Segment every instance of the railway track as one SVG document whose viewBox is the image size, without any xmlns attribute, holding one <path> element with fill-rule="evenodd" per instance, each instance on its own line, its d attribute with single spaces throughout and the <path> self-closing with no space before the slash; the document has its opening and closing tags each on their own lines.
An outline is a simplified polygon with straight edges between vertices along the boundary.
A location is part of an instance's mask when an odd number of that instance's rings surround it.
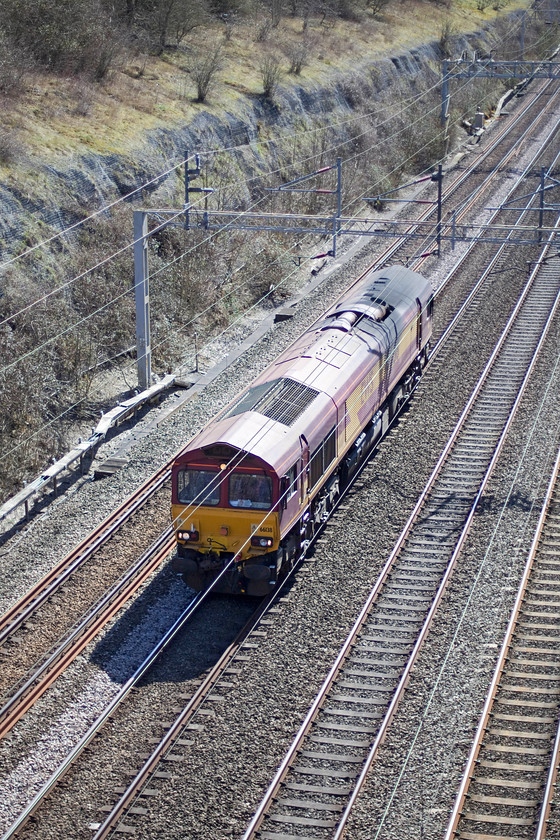
<svg viewBox="0 0 560 840">
<path fill-rule="evenodd" d="M 252 645 L 251 634 L 256 638 L 267 622 L 263 615 L 274 608 L 274 604 L 284 596 L 282 588 L 260 602 L 233 642 L 229 645 L 183 707 L 179 710 L 175 720 L 165 725 L 166 733 L 143 764 L 114 807 L 108 809 L 110 813 L 104 823 L 94 827 L 95 838 L 107 837 L 114 829 L 118 832 L 129 832 L 131 828 L 122 822 L 122 816 L 127 812 L 140 813 L 135 805 L 138 796 L 153 796 L 158 776 L 165 778 L 166 773 L 159 770 L 160 762 L 178 760 L 177 751 L 191 741 L 185 740 L 185 733 L 205 702 L 217 700 L 212 691 L 220 690 L 219 681 L 235 671 L 236 660 L 243 661 L 245 648 Z M 209 597 L 211 589 L 196 595 L 172 626 L 157 643 L 103 711 L 96 719 L 83 737 L 2 837 L 3 840 L 16 837 L 32 816 L 111 718 L 125 701 Z M 299 562 L 293 568 L 286 579 L 286 584 L 299 568 Z M 145 789 L 148 782 L 152 787 Z"/>
<path fill-rule="evenodd" d="M 429 481 L 356 622 L 242 840 L 272 840 L 302 837 L 311 829 L 314 837 L 341 838 L 355 801 L 386 734 L 467 535 L 476 508 L 493 469 L 547 329 L 560 301 L 560 280 L 556 271 L 545 265 L 532 276 Z"/>
<path fill-rule="evenodd" d="M 32 613 L 28 613 L 27 617 L 30 617 L 28 616 Z M 24 623 L 25 619 L 22 619 L 24 620 L 20 623 Z M 164 478 L 164 480 L 165 480 L 165 479 Z M 108 537 L 107 536 L 107 538 L 108 538 Z M 71 564 L 70 563 L 70 565 L 71 565 Z M 21 627 L 21 624 L 20 625 Z"/>
<path fill-rule="evenodd" d="M 456 340 L 461 330 L 470 329 L 468 324 L 461 326 L 460 322 L 468 312 L 473 319 L 473 314 L 484 303 L 482 294 L 493 275 L 510 270 L 518 273 L 519 254 L 517 250 L 513 255 L 509 242 L 515 237 L 515 225 L 524 223 L 534 210 L 537 197 L 533 194 L 521 195 L 524 204 L 517 206 L 513 212 L 515 218 L 511 219 L 512 228 L 505 241 L 493 248 L 494 253 L 485 255 L 486 265 L 479 278 L 471 288 L 448 324 L 436 325 L 434 335 L 439 350 L 446 340 L 452 337 Z M 503 203 L 506 207 L 518 199 L 517 194 L 524 189 L 527 177 L 539 162 L 546 148 L 551 147 L 559 129 L 560 121 L 551 126 L 543 148 L 538 151 L 527 164 L 516 182 L 505 197 Z M 438 303 L 455 279 L 461 284 L 460 274 L 469 274 L 473 256 L 480 245 L 476 242 L 470 244 L 434 293 L 434 299 Z M 504 211 L 498 209 L 491 218 L 496 219 L 501 215 L 511 215 L 512 209 Z M 554 170 L 560 156 L 556 154 L 549 166 L 550 171 Z M 421 270 L 425 257 L 414 266 L 415 270 Z M 431 363 L 439 364 L 434 357 Z M 527 251 L 525 256 L 531 256 Z"/>
<path fill-rule="evenodd" d="M 115 510 L 45 576 L 18 601 L 0 617 L 0 647 L 30 619 L 34 612 L 42 606 L 62 586 L 67 582 L 73 573 L 84 565 L 99 548 L 110 540 L 121 526 L 129 520 L 170 477 L 170 465 L 166 464 L 153 475 Z"/>
<path fill-rule="evenodd" d="M 13 688 L 13 694 L 0 710 L 0 739 L 2 739 L 95 637 L 109 621 L 130 599 L 159 566 L 168 558 L 175 545 L 174 535 L 170 526 L 151 547 L 83 618 L 54 650 L 47 655 L 40 665 L 36 666 L 29 677 Z"/>
<path fill-rule="evenodd" d="M 560 93 L 554 84 L 547 82 L 523 105 L 521 110 L 510 123 L 498 127 L 488 147 L 446 183 L 442 192 L 442 218 L 439 228 L 440 236 L 450 240 L 453 225 L 468 224 L 469 216 L 476 212 L 486 215 L 482 201 L 511 162 L 518 157 L 523 146 L 542 124 L 546 126 L 550 113 L 554 112 Z M 417 219 L 409 223 L 402 221 L 401 237 L 386 249 L 372 266 L 379 267 L 409 248 L 410 238 L 422 238 L 416 254 L 411 256 L 407 253 L 407 264 L 418 271 L 436 251 L 437 230 L 433 220 L 437 212 L 435 207 L 428 207 L 420 213 Z M 510 138 L 511 146 L 505 153 L 495 156 L 501 144 Z M 495 223 L 499 210 L 489 216 L 487 224 Z M 485 165 L 489 167 L 489 171 L 485 171 Z"/>
<path fill-rule="evenodd" d="M 300 837 L 313 826 L 313 837 L 340 836 L 353 803 L 389 725 L 455 563 L 475 509 L 493 467 L 523 387 L 530 374 L 532 356 L 546 332 L 547 310 L 558 300 L 560 283 L 555 273 L 545 267 L 533 276 L 520 302 L 444 453 L 408 523 L 414 530 L 405 529 L 326 683 L 327 689 L 312 708 L 290 757 L 301 764 L 289 760 L 269 790 L 276 809 L 258 812 L 245 838 L 257 836 L 271 840 L 282 837 Z M 235 672 L 235 657 L 244 660 L 244 647 L 256 645 L 261 630 L 252 620 L 252 633 L 229 650 L 176 717 L 130 784 L 123 788 L 117 805 L 108 806 L 109 816 L 95 828 L 95 840 L 133 830 L 149 810 L 149 804 L 158 791 L 158 776 L 170 775 L 158 769 L 161 762 L 180 761 L 185 746 L 189 746 L 193 718 L 203 705 L 227 694 L 227 688 L 219 686 L 224 674 Z M 39 798 L 4 837 L 12 837 L 40 802 Z M 519 365 L 518 378 L 513 382 L 510 375 L 513 358 Z M 480 447 L 481 427 L 485 429 L 486 443 Z M 98 726 L 107 719 L 105 712 Z"/>
<path fill-rule="evenodd" d="M 168 646 L 204 600 L 204 592 L 192 600 L 181 615 L 162 638 L 158 642 L 133 674 L 124 684 L 110 703 L 98 717 L 64 761 L 51 776 L 40 791 L 3 836 L 2 840 L 15 837 L 26 824 L 36 810 L 62 778 L 71 766 L 84 751 L 115 711 L 131 692 L 160 655 Z"/>
<path fill-rule="evenodd" d="M 147 802 L 157 789 L 157 775 L 161 762 L 177 760 L 181 757 L 182 747 L 192 744 L 188 737 L 197 726 L 196 715 L 201 709 L 203 715 L 208 706 L 227 696 L 227 676 L 236 673 L 236 663 L 241 665 L 247 645 L 251 646 L 262 632 L 267 620 L 262 618 L 283 594 L 279 591 L 266 599 L 261 603 L 232 644 L 228 647 L 174 720 L 170 722 L 167 731 L 122 793 L 116 804 L 105 808 L 109 813 L 105 820 L 97 826 L 91 826 L 95 832 L 93 840 L 103 840 L 115 833 L 129 832 L 134 829 L 122 819 L 147 810 L 141 806 Z M 137 811 L 140 804 L 141 811 Z"/>
<path fill-rule="evenodd" d="M 21 599 L 10 608 L 0 619 L 0 651 L 15 634 L 25 632 L 26 624 L 31 621 L 34 613 L 48 602 L 56 592 L 69 583 L 74 573 L 83 568 L 99 548 L 106 544 L 157 491 L 164 486 L 170 475 L 170 467 L 177 453 L 153 475 L 79 545 L 58 564 Z M 545 85 L 535 96 L 534 100 L 525 104 L 521 112 L 512 123 L 500 129 L 491 146 L 444 190 L 443 200 L 448 202 L 456 192 L 488 158 L 505 138 L 530 114 L 547 90 Z M 509 150 L 477 188 L 471 191 L 469 201 L 462 211 L 472 210 L 477 199 L 481 199 L 497 175 L 510 159 L 512 154 L 518 154 L 519 147 L 528 133 L 529 129 L 516 139 L 514 148 Z M 401 240 L 385 249 L 381 256 L 371 263 L 355 282 L 359 281 L 367 271 L 382 265 L 395 256 L 402 247 Z M 531 125 L 531 132 L 535 130 L 536 122 L 547 119 L 548 107 L 553 107 L 553 99 L 549 97 L 545 100 L 547 107 L 540 109 Z M 419 222 L 429 219 L 434 211 L 430 208 L 420 215 Z M 425 260 L 421 260 L 415 267 L 417 271 Z M 414 232 L 411 226 L 409 233 Z"/>
<path fill-rule="evenodd" d="M 491 243 L 497 255 L 503 252 L 517 232 L 516 228 L 522 228 L 524 223 L 528 225 L 534 215 L 539 197 L 534 189 L 528 187 L 530 180 L 539 164 L 544 158 L 549 148 L 553 148 L 552 162 L 548 168 L 552 171 L 558 158 L 555 148 L 560 122 L 557 118 L 550 120 L 547 109 L 545 120 L 546 135 L 542 140 L 539 148 L 516 176 L 514 182 L 501 201 L 498 208 L 487 210 L 486 224 L 506 229 L 510 227 L 510 232 L 503 234 L 503 242 Z M 475 210 L 481 195 L 502 171 L 506 165 L 517 152 L 513 148 L 498 164 L 475 191 L 463 204 L 452 211 L 453 221 L 458 224 L 471 212 Z M 453 273 L 457 272 L 465 263 L 474 248 L 481 244 L 490 245 L 482 239 L 470 242 L 454 267 Z M 410 263 L 415 271 L 421 271 L 429 256 L 422 256 Z M 450 232 L 450 219 L 442 221 L 442 231 Z M 549 103 L 554 112 L 554 103 L 560 99 L 560 90 Z M 522 141 L 529 132 L 528 128 L 519 139 Z M 539 244 L 536 238 L 533 244 Z"/>
<path fill-rule="evenodd" d="M 445 836 L 445 840 L 497 840 L 504 836 L 544 840 L 556 779 L 560 748 L 560 732 L 558 718 L 560 707 L 560 561 L 560 457 L 559 453 L 544 501 L 539 521 L 470 754 Z"/>
</svg>

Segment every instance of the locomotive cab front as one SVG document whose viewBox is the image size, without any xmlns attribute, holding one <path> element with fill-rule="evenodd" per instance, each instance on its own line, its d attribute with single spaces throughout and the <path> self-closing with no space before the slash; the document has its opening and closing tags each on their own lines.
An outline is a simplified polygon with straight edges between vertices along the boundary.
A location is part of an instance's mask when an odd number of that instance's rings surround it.
<svg viewBox="0 0 560 840">
<path fill-rule="evenodd" d="M 195 591 L 202 591 L 219 578 L 214 591 L 255 595 L 265 595 L 276 585 L 279 548 L 279 518 L 278 514 L 279 482 L 274 472 L 260 459 L 229 447 L 215 447 L 193 451 L 175 463 L 172 475 L 172 517 L 177 540 L 177 553 L 172 566 Z"/>
</svg>

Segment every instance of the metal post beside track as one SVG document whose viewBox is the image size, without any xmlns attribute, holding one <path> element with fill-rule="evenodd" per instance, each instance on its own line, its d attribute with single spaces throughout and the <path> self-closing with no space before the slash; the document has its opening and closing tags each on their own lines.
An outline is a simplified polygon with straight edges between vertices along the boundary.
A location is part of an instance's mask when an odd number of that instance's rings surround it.
<svg viewBox="0 0 560 840">
<path fill-rule="evenodd" d="M 134 280 L 136 316 L 137 368 L 139 389 L 146 390 L 151 384 L 150 314 L 149 306 L 148 241 L 148 225 L 147 212 L 142 210 L 133 210 L 134 238 Z"/>
</svg>

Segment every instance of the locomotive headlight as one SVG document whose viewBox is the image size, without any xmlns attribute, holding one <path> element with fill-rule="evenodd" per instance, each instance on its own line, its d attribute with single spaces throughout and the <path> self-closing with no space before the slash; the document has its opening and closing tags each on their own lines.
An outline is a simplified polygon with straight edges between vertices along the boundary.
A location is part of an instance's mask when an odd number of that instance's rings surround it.
<svg viewBox="0 0 560 840">
<path fill-rule="evenodd" d="M 189 531 L 177 531 L 177 537 L 178 539 L 187 541 L 196 542 L 199 540 L 199 532 L 195 530 Z"/>
<path fill-rule="evenodd" d="M 251 539 L 251 544 L 252 546 L 265 548 L 273 546 L 273 540 L 272 538 L 253 536 Z"/>
</svg>

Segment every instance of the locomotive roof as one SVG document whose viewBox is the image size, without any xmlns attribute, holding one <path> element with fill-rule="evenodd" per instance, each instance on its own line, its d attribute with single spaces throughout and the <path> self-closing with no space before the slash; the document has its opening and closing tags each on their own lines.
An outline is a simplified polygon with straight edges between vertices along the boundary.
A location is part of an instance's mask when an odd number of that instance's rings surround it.
<svg viewBox="0 0 560 840">
<path fill-rule="evenodd" d="M 282 475 L 296 459 L 301 449 L 300 434 L 305 434 L 311 447 L 315 438 L 321 440 L 336 423 L 336 411 L 335 404 L 329 396 L 317 391 L 309 404 L 291 425 L 268 414 L 262 414 L 260 410 L 246 410 L 238 414 L 227 414 L 205 428 L 194 438 L 189 447 L 189 451 L 198 450 L 219 443 L 250 453 L 272 467 L 277 474 Z M 177 460 L 188 460 L 188 452 Z M 289 381 L 286 386 L 301 384 Z"/>
<path fill-rule="evenodd" d="M 371 354 L 381 356 L 394 346 L 405 322 L 417 313 L 417 298 L 424 307 L 432 294 L 431 287 L 422 276 L 401 266 L 394 266 L 368 275 L 331 309 L 256 379 L 254 383 L 230 404 L 222 416 L 209 424 L 190 442 L 189 451 L 220 443 L 251 453 L 270 465 L 281 476 L 298 457 L 300 450 L 300 435 L 304 434 L 311 451 L 336 424 L 337 410 L 363 377 L 364 366 L 371 364 Z M 331 326 L 343 313 L 355 313 L 360 319 L 353 328 L 347 331 Z"/>
<path fill-rule="evenodd" d="M 430 285 L 423 276 L 403 266 L 390 266 L 375 272 L 368 273 L 365 278 L 353 287 L 345 297 L 327 312 L 324 321 L 328 321 L 331 316 L 350 311 L 372 316 L 375 321 L 375 310 L 379 304 L 384 305 L 389 309 L 391 318 L 400 329 L 403 319 L 409 311 L 411 307 L 416 308 L 416 302 L 418 298 L 423 306 L 432 294 Z"/>
</svg>

